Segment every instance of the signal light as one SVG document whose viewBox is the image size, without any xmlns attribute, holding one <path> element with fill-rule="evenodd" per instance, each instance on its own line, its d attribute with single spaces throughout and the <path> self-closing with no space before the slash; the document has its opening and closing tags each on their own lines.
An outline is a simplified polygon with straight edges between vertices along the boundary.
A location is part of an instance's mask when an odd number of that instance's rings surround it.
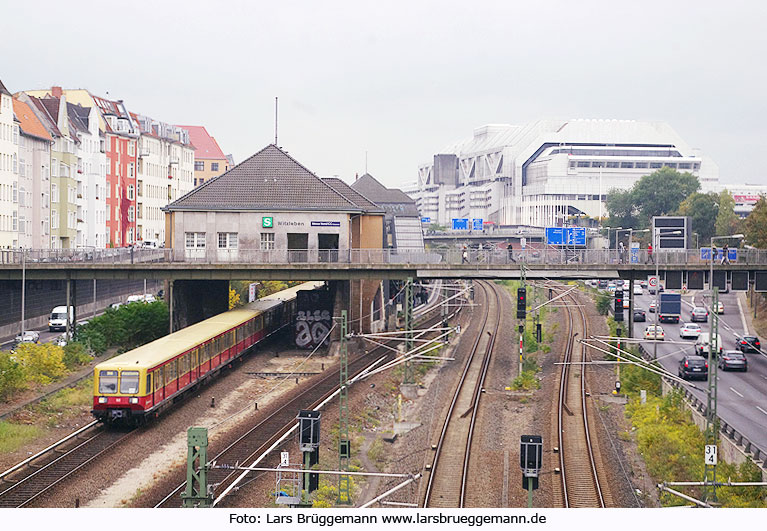
<svg viewBox="0 0 767 531">
<path fill-rule="evenodd" d="M 615 290 L 614 313 L 614 321 L 623 321 L 623 290 Z"/>
<path fill-rule="evenodd" d="M 522 287 L 523 288 L 518 288 L 517 295 L 517 319 L 526 319 L 526 288 Z"/>
</svg>

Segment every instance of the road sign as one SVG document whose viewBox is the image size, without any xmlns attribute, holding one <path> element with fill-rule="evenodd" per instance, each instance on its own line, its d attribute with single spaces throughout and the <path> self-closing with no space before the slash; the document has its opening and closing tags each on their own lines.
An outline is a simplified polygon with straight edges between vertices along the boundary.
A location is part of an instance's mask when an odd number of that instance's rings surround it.
<svg viewBox="0 0 767 531">
<path fill-rule="evenodd" d="M 429 217 L 422 217 L 421 220 L 422 223 L 431 223 L 431 218 Z"/>
<path fill-rule="evenodd" d="M 257 290 L 256 292 L 257 285 L 259 283 L 250 283 L 249 286 L 248 302 L 254 302 L 256 299 Z"/>
<path fill-rule="evenodd" d="M 703 260 L 710 260 L 711 256 L 711 248 L 709 247 L 704 247 L 700 248 L 700 259 Z"/>
<path fill-rule="evenodd" d="M 630 262 L 635 264 L 640 262 L 639 261 L 639 254 L 638 256 L 640 246 L 638 242 L 632 242 L 631 244 L 630 255 Z"/>
<path fill-rule="evenodd" d="M 648 288 L 655 289 L 658 287 L 658 277 L 654 276 L 652 276 L 648 278 Z"/>
<path fill-rule="evenodd" d="M 549 227 L 545 229 L 546 239 L 546 245 L 586 246 L 586 231 L 585 227 Z"/>
<path fill-rule="evenodd" d="M 737 261 L 737 249 L 735 248 L 729 248 L 728 251 L 728 261 L 733 262 Z"/>
<path fill-rule="evenodd" d="M 525 237 L 521 237 L 520 240 L 520 245 L 523 250 L 526 248 L 526 239 Z"/>
<path fill-rule="evenodd" d="M 705 465 L 717 465 L 717 445 L 705 445 L 705 457 L 704 461 Z"/>
<path fill-rule="evenodd" d="M 482 231 L 483 229 L 483 219 L 479 218 L 476 218 L 472 219 L 472 229 L 476 231 Z"/>
<path fill-rule="evenodd" d="M 452 218 L 452 230 L 469 230 L 469 220 L 466 218 Z"/>
<path fill-rule="evenodd" d="M 565 229 L 556 227 L 549 227 L 545 229 L 546 241 L 546 245 L 564 245 L 564 235 Z"/>
</svg>

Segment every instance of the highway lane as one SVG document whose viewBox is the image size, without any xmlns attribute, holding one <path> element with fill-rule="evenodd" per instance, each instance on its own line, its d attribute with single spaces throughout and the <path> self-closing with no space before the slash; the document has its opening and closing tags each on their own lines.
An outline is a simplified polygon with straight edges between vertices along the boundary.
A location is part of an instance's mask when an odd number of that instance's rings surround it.
<svg viewBox="0 0 767 531">
<path fill-rule="evenodd" d="M 718 370 L 718 415 L 761 449 L 767 451 L 767 354 L 746 353 L 749 362 L 748 373 Z M 683 296 L 682 314 L 679 325 L 673 324 L 660 324 L 664 329 L 666 341 L 658 342 L 658 358 L 662 366 L 671 373 L 676 374 L 679 360 L 684 354 L 694 354 L 694 339 L 680 339 L 678 333 L 679 327 L 685 322 L 690 322 L 690 312 L 694 304 L 708 306 L 708 301 L 703 291 Z M 739 311 L 736 293 L 720 294 L 725 311 L 720 317 L 719 325 L 723 349 L 727 350 L 736 349 L 736 334 L 745 336 L 744 321 Z M 654 323 L 655 315 L 648 310 L 653 297 L 644 289 L 642 294 L 635 297 L 635 307 L 643 309 L 647 312 L 647 323 L 634 323 L 634 337 L 642 339 L 645 326 Z M 692 382 L 700 388 L 691 390 L 700 401 L 706 402 L 707 381 L 696 381 Z M 708 323 L 699 323 L 703 331 L 710 331 L 711 311 Z M 653 341 L 642 341 L 648 352 L 653 352 Z"/>
</svg>

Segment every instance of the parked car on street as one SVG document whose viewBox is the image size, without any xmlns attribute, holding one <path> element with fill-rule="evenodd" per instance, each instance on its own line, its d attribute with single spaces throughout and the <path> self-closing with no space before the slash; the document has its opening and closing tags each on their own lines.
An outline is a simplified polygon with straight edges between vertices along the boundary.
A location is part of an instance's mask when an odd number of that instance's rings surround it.
<svg viewBox="0 0 767 531">
<path fill-rule="evenodd" d="M 643 289 L 641 285 L 639 284 L 634 284 L 633 293 L 635 295 L 642 295 L 643 293 Z"/>
<path fill-rule="evenodd" d="M 39 343 L 39 333 L 36 331 L 26 330 L 23 334 L 19 334 L 15 337 L 15 341 L 17 344 L 24 343 Z"/>
<path fill-rule="evenodd" d="M 644 310 L 635 308 L 633 312 L 633 318 L 634 322 L 645 322 L 646 320 L 646 314 Z"/>
<path fill-rule="evenodd" d="M 725 371 L 730 370 L 740 370 L 746 372 L 748 369 L 748 362 L 745 355 L 741 352 L 737 350 L 727 350 L 719 355 L 719 360 L 718 367 Z"/>
<path fill-rule="evenodd" d="M 708 362 L 705 357 L 698 356 L 685 355 L 680 360 L 678 368 L 678 376 L 686 380 L 695 378 L 705 380 L 708 378 Z"/>
<path fill-rule="evenodd" d="M 760 342 L 757 336 L 745 336 L 737 339 L 736 346 L 740 351 L 744 353 L 748 352 L 759 353 L 760 351 Z"/>
<path fill-rule="evenodd" d="M 679 334 L 681 338 L 690 338 L 697 339 L 701 332 L 701 328 L 699 324 L 693 323 L 685 323 L 680 327 Z"/>
<path fill-rule="evenodd" d="M 691 312 L 691 322 L 708 322 L 708 311 L 703 307 L 694 307 Z"/>
<path fill-rule="evenodd" d="M 665 340 L 665 335 L 664 331 L 662 327 L 658 325 L 650 325 L 646 327 L 644 334 L 644 338 L 647 340 Z"/>
</svg>

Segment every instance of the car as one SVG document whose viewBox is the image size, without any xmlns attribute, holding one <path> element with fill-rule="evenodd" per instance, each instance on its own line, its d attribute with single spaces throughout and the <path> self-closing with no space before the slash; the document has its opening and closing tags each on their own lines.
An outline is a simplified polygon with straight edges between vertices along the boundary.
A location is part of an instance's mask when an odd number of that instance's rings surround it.
<svg viewBox="0 0 767 531">
<path fill-rule="evenodd" d="M 726 350 L 719 355 L 719 360 L 718 365 L 723 371 L 732 370 L 740 370 L 746 372 L 748 369 L 748 362 L 745 355 L 741 352 L 737 350 Z"/>
<path fill-rule="evenodd" d="M 680 338 L 692 338 L 697 339 L 701 332 L 701 328 L 699 324 L 693 323 L 686 323 L 680 328 L 679 333 Z"/>
<path fill-rule="evenodd" d="M 691 322 L 708 322 L 708 311 L 703 307 L 694 307 L 691 312 Z"/>
<path fill-rule="evenodd" d="M 645 322 L 646 320 L 646 314 L 644 310 L 640 309 L 634 309 L 633 314 L 633 318 L 634 322 Z"/>
<path fill-rule="evenodd" d="M 699 356 L 685 355 L 680 359 L 678 367 L 678 376 L 684 380 L 696 378 L 698 379 L 707 380 L 708 376 L 708 361 L 703 357 Z"/>
<path fill-rule="evenodd" d="M 33 331 L 27 330 L 22 333 L 18 334 L 15 338 L 15 342 L 18 344 L 23 343 L 39 343 L 39 334 L 37 331 Z"/>
<path fill-rule="evenodd" d="M 644 334 L 644 338 L 647 340 L 664 340 L 665 334 L 662 327 L 657 325 L 650 325 L 646 327 Z"/>
<path fill-rule="evenodd" d="M 635 284 L 633 288 L 633 294 L 636 295 L 642 295 L 643 293 L 643 289 L 641 285 L 637 284 Z"/>
<path fill-rule="evenodd" d="M 742 353 L 750 352 L 760 353 L 760 342 L 757 336 L 745 336 L 737 339 L 736 346 Z"/>
<path fill-rule="evenodd" d="M 725 313 L 724 310 L 724 306 L 722 302 L 718 302 L 716 310 L 716 313 L 721 315 Z"/>
<path fill-rule="evenodd" d="M 115 310 L 119 309 L 123 304 L 124 303 L 117 302 L 109 305 L 109 308 Z"/>
<path fill-rule="evenodd" d="M 642 288 L 646 288 L 648 285 L 648 284 L 647 280 L 641 280 L 640 279 L 639 284 Z"/>
<path fill-rule="evenodd" d="M 650 287 L 648 288 L 648 292 L 650 295 L 654 295 L 656 294 L 656 290 L 654 288 Z M 659 284 L 657 292 L 658 290 L 659 294 L 660 292 L 664 292 L 664 288 L 662 284 Z"/>
<path fill-rule="evenodd" d="M 614 285 L 608 285 L 607 290 L 608 293 L 613 294 L 614 294 L 616 290 L 616 286 Z"/>
<path fill-rule="evenodd" d="M 623 279 L 616 279 L 615 284 L 618 287 L 623 287 L 625 282 L 624 281 Z"/>
<path fill-rule="evenodd" d="M 599 279 L 601 280 L 598 280 L 598 287 L 603 289 L 608 287 L 608 281 L 603 279 Z"/>
<path fill-rule="evenodd" d="M 695 343 L 695 353 L 700 356 L 710 357 L 710 342 L 711 340 L 709 332 L 701 332 Z M 722 345 L 722 336 L 718 335 L 716 338 L 717 342 L 715 349 L 716 354 L 720 354 L 723 350 Z"/>
<path fill-rule="evenodd" d="M 650 304 L 649 308 L 649 312 L 654 313 L 655 313 L 656 307 L 656 301 L 652 301 Z"/>
</svg>

